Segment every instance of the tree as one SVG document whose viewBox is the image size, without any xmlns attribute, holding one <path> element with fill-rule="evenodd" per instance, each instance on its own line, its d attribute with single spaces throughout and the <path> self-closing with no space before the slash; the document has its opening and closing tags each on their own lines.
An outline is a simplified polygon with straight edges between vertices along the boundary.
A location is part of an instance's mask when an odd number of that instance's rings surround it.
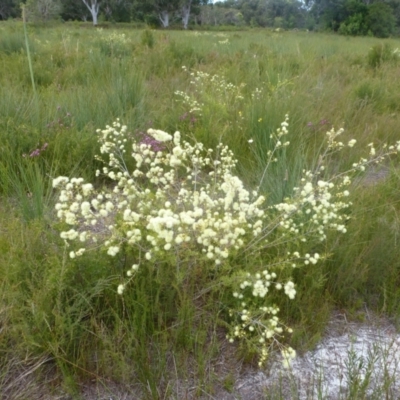
<svg viewBox="0 0 400 400">
<path fill-rule="evenodd" d="M 91 14 L 93 23 L 93 25 L 97 25 L 98 23 L 98 16 L 100 5 L 100 1 L 98 0 L 82 0 L 85 5 L 88 9 Z"/>
<path fill-rule="evenodd" d="M 336 31 L 339 29 L 341 23 L 345 21 L 348 16 L 345 12 L 345 6 L 346 0 L 306 0 L 306 5 L 309 9 L 309 13 L 314 17 L 316 22 L 320 28 L 325 29 Z"/>
<path fill-rule="evenodd" d="M 171 16 L 180 14 L 184 28 L 187 29 L 191 13 L 193 7 L 207 4 L 208 0 L 136 0 L 135 9 L 137 11 L 142 15 L 146 15 L 147 18 L 151 17 L 151 13 L 156 16 L 163 27 L 169 27 Z M 200 10 L 197 7 L 196 11 L 200 14 Z"/>
<path fill-rule="evenodd" d="M 344 4 L 342 14 L 344 19 L 341 23 L 338 30 L 339 33 L 349 35 L 367 35 L 369 31 L 369 27 L 367 21 L 368 10 L 368 6 L 362 2 L 358 0 L 347 0 Z"/>
<path fill-rule="evenodd" d="M 26 15 L 28 20 L 33 21 L 39 21 L 46 22 L 51 19 L 58 17 L 62 11 L 62 5 L 60 0 L 28 0 L 25 5 Z"/>
<path fill-rule="evenodd" d="M 148 23 L 157 24 L 159 21 L 158 17 L 156 14 L 154 2 L 155 0 L 148 1 L 140 0 L 133 0 L 131 7 L 131 13 L 132 19 L 138 21 L 142 21 Z"/>
<path fill-rule="evenodd" d="M 181 11 L 182 21 L 184 29 L 187 29 L 191 12 L 192 6 L 203 6 L 207 5 L 208 1 L 209 0 L 181 0 L 180 5 L 181 3 Z"/>
<path fill-rule="evenodd" d="M 379 37 L 387 37 L 394 33 L 396 21 L 400 21 L 400 0 L 377 1 L 371 0 L 305 0 L 310 13 L 320 25 L 323 28 L 331 29 L 343 34 L 358 35 L 365 35 L 371 33 Z"/>
<path fill-rule="evenodd" d="M 182 21 L 184 29 L 187 29 L 188 24 L 190 16 L 190 12 L 192 3 L 192 0 L 184 0 L 181 7 L 182 17 Z"/>
<path fill-rule="evenodd" d="M 1 0 L 0 3 L 0 20 L 5 20 L 11 17 L 16 17 L 17 15 L 17 7 L 16 3 L 12 0 Z"/>
<path fill-rule="evenodd" d="M 268 26 L 275 27 L 280 27 L 288 29 L 304 27 L 306 18 L 306 9 L 303 2 L 296 0 L 236 0 L 238 1 L 228 0 L 227 2 L 216 4 L 218 8 L 227 6 L 227 3 L 233 8 L 237 9 L 243 17 L 247 25 L 258 26 L 264 27 Z"/>
<path fill-rule="evenodd" d="M 381 2 L 377 2 L 372 4 L 368 8 L 368 15 L 366 18 L 367 23 L 370 30 L 375 36 L 382 38 L 388 37 L 393 34 L 395 28 L 396 20 L 392 9 L 388 4 Z"/>
<path fill-rule="evenodd" d="M 111 20 L 117 22 L 130 22 L 131 18 L 132 6 L 132 2 L 127 0 L 103 0 L 102 4 L 106 20 L 110 21 Z"/>
<path fill-rule="evenodd" d="M 221 7 L 217 7 L 213 4 L 211 4 L 200 8 L 199 20 L 202 25 L 216 25 L 223 24 L 224 22 L 224 15 L 225 11 L 226 10 Z"/>
<path fill-rule="evenodd" d="M 86 21 L 90 15 L 87 8 L 83 3 L 82 0 L 62 0 L 63 10 L 61 15 L 64 21 L 65 20 L 79 20 Z"/>
<path fill-rule="evenodd" d="M 397 27 L 400 27 L 400 0 L 386 0 L 385 3 L 391 7 L 393 16 L 395 17 Z"/>
<path fill-rule="evenodd" d="M 135 13 L 136 18 L 146 21 L 152 21 L 156 20 L 161 23 L 162 27 L 166 28 L 169 26 L 171 14 L 175 13 L 179 8 L 180 4 L 180 0 L 137 0 L 134 5 Z"/>
<path fill-rule="evenodd" d="M 169 26 L 170 18 L 170 14 L 177 10 L 179 6 L 179 0 L 156 0 L 154 3 L 159 20 L 164 28 L 166 28 Z"/>
</svg>

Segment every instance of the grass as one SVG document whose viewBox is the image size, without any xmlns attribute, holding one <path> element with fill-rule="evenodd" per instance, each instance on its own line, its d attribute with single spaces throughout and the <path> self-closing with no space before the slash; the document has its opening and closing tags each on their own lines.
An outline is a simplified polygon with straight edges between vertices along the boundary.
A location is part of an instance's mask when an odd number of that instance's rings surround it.
<svg viewBox="0 0 400 400">
<path fill-rule="evenodd" d="M 82 385 L 93 379 L 109 388 L 115 381 L 140 398 L 211 398 L 221 387 L 232 391 L 232 373 L 245 360 L 251 366 L 253 356 L 237 346 L 228 345 L 220 304 L 227 293 L 214 291 L 211 296 L 196 297 L 210 283 L 201 271 L 183 284 L 172 270 L 161 274 L 155 270 L 140 275 L 134 291 L 121 299 L 115 290 L 130 260 L 122 257 L 110 260 L 100 250 L 75 261 L 68 259 L 55 219 L 55 195 L 50 181 L 59 175 L 81 176 L 101 187 L 105 182 L 94 175 L 101 164 L 93 156 L 99 153 L 95 131 L 120 118 L 133 135 L 152 127 L 170 132 L 180 130 L 184 138 L 194 138 L 213 148 L 220 140 L 229 145 L 239 159 L 238 172 L 249 188 L 259 184 L 268 160 L 267 151 L 272 148 L 271 137 L 289 112 L 289 147 L 281 151 L 279 161 L 260 183 L 270 205 L 290 196 L 304 169 L 316 166 L 326 130 L 345 126 L 343 142 L 355 137 L 361 148 L 372 141 L 377 145 L 398 140 L 400 89 L 397 60 L 389 51 L 399 47 L 398 39 L 346 38 L 332 35 L 256 30 L 233 32 L 194 32 L 139 30 L 120 26 L 116 29 L 83 29 L 86 25 L 66 24 L 47 27 L 27 26 L 32 74 L 29 67 L 22 22 L 9 21 L 0 23 L 0 142 L 0 296 L 0 391 L 10 398 L 31 398 L 37 389 L 31 381 L 23 394 L 9 384 L 32 377 L 49 383 L 39 389 L 56 395 L 61 389 L 78 399 Z M 292 345 L 303 352 L 319 342 L 333 309 L 345 309 L 354 316 L 363 305 L 400 323 L 399 263 L 397 255 L 399 224 L 399 174 L 395 158 L 387 165 L 389 177 L 372 185 L 357 184 L 353 189 L 353 209 L 346 236 L 330 238 L 324 245 L 331 255 L 325 263 L 295 271 L 298 299 L 283 305 L 283 314 L 294 330 Z M 190 72 L 200 71 L 221 77 L 239 89 L 241 96 L 216 93 L 209 81 L 206 91 L 196 91 L 182 65 Z M 329 170 L 339 171 L 355 162 L 361 154 L 356 148 L 330 160 Z M 190 113 L 190 106 L 173 94 L 181 90 L 204 105 L 201 113 Z M 47 142 L 47 148 L 37 156 L 29 156 Z M 353 398 L 358 398 L 362 386 L 356 386 Z M 31 76 L 35 81 L 36 95 L 32 88 Z M 227 362 L 224 369 L 217 363 Z"/>
</svg>

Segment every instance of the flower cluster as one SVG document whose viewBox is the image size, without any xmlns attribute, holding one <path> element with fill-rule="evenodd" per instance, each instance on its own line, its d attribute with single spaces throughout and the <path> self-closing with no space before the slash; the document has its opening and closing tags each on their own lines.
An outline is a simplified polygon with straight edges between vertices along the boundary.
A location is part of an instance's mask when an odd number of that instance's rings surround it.
<svg viewBox="0 0 400 400">
<path fill-rule="evenodd" d="M 384 146 L 383 152 L 378 152 L 370 143 L 368 158 L 361 158 L 350 170 L 333 177 L 325 177 L 325 162 L 334 153 L 357 144 L 354 139 L 345 144 L 337 140 L 342 130 L 327 132 L 327 150 L 322 154 L 315 170 L 303 172 L 303 176 L 292 197 L 270 207 L 263 207 L 264 197 L 259 195 L 259 190 L 248 191 L 234 172 L 237 161 L 232 152 L 221 143 L 214 149 L 205 149 L 202 143 L 183 141 L 179 132 L 172 134 L 152 128 L 132 142 L 130 151 L 135 168 L 127 168 L 126 155 L 130 139 L 127 128 L 118 121 L 98 132 L 101 156 L 97 156 L 105 165 L 96 175 L 102 174 L 115 183 L 99 191 L 81 178 L 57 177 L 52 185 L 60 191 L 56 206 L 57 216 L 65 225 L 60 237 L 68 243 L 78 243 L 69 254 L 72 259 L 81 256 L 91 247 L 102 246 L 110 258 L 128 250 L 135 261 L 117 290 L 121 295 L 138 271 L 149 266 L 165 266 L 166 259 L 171 267 L 178 265 L 198 265 L 207 270 L 216 282 L 232 291 L 229 316 L 232 328 L 228 336 L 230 342 L 239 339 L 247 343 L 258 352 L 260 366 L 266 361 L 272 345 L 280 343 L 285 333 L 292 332 L 278 319 L 279 308 L 273 300 L 282 295 L 294 301 L 296 294 L 296 286 L 291 277 L 291 270 L 320 263 L 326 256 L 310 250 L 327 237 L 328 231 L 346 233 L 346 209 L 352 204 L 349 200 L 351 175 L 372 163 L 380 163 L 386 156 L 400 152 L 400 140 L 394 146 Z M 276 159 L 276 150 L 290 144 L 284 139 L 288 132 L 288 116 L 271 138 L 276 144 L 270 153 L 268 165 Z M 288 365 L 296 353 L 290 348 L 282 348 L 284 363 Z M 239 258 L 247 260 L 246 271 L 240 270 Z"/>
<path fill-rule="evenodd" d="M 276 85 L 271 82 L 263 82 L 263 86 L 260 88 L 256 87 L 251 93 L 251 99 L 254 101 L 259 101 L 263 95 L 271 97 L 277 94 L 282 94 L 286 88 L 287 89 L 293 85 L 293 79 L 290 80 L 288 79 L 281 80 L 279 76 Z"/>
<path fill-rule="evenodd" d="M 128 171 L 123 161 L 126 143 L 126 127 L 117 122 L 99 132 L 101 145 L 100 152 L 108 156 L 107 166 L 101 172 L 117 183 L 111 193 L 107 190 L 95 193 L 91 184 L 84 183 L 82 179 L 61 177 L 54 179 L 53 186 L 60 189 L 60 196 L 56 206 L 58 218 L 73 228 L 61 233 L 63 240 L 99 243 L 102 239 L 108 255 L 115 256 L 125 243 L 136 248 L 138 256 L 144 263 L 162 257 L 163 251 L 176 251 L 180 246 L 191 247 L 217 267 L 232 254 L 244 246 L 248 236 L 254 237 L 260 234 L 264 212 L 260 207 L 265 198 L 246 190 L 241 180 L 232 173 L 236 161 L 227 146 L 219 145 L 216 150 L 217 157 L 213 158 L 213 151 L 204 149 L 201 143 L 192 144 L 182 140 L 178 131 L 173 136 L 161 130 L 149 129 L 146 134 L 153 138 L 153 142 L 134 142 L 132 146 L 132 156 L 136 162 L 136 169 Z M 165 147 L 165 151 L 161 150 L 161 145 Z"/>
<path fill-rule="evenodd" d="M 345 200 L 349 195 L 349 191 L 344 188 L 348 187 L 351 181 L 347 175 L 342 177 L 337 185 L 332 182 L 316 179 L 317 175 L 309 171 L 305 171 L 301 181 L 302 186 L 294 188 L 294 196 L 282 203 L 274 206 L 279 212 L 279 225 L 286 232 L 282 232 L 282 236 L 293 235 L 304 242 L 311 236 L 322 241 L 326 239 L 327 230 L 332 229 L 345 233 L 346 229 L 344 223 L 349 218 L 343 211 L 351 205 L 351 202 Z"/>
<path fill-rule="evenodd" d="M 113 44 L 118 44 L 123 45 L 129 43 L 129 39 L 127 38 L 126 34 L 113 31 L 111 32 L 106 31 L 102 28 L 97 28 L 97 32 L 101 35 L 103 40 L 112 45 Z"/>
<path fill-rule="evenodd" d="M 96 30 L 97 35 L 101 37 L 101 41 L 99 42 L 99 46 L 102 52 L 109 56 L 120 57 L 129 53 L 129 46 L 131 42 L 129 38 L 123 33 L 111 32 L 102 29 L 101 27 Z"/>
<path fill-rule="evenodd" d="M 68 129 L 67 130 L 73 126 L 73 118 L 72 114 L 68 111 L 64 111 L 60 105 L 58 105 L 57 108 L 58 118 L 53 120 L 46 124 L 46 128 L 50 130 L 57 131 L 62 131 L 66 129 Z"/>
<path fill-rule="evenodd" d="M 268 304 L 268 294 L 271 290 L 275 290 L 279 291 L 283 289 L 285 294 L 292 300 L 295 296 L 296 292 L 294 288 L 294 283 L 290 280 L 283 284 L 277 281 L 277 274 L 266 269 L 260 273 L 253 275 L 247 273 L 244 280 L 240 283 L 238 290 L 232 294 L 237 300 L 237 306 L 229 312 L 232 319 L 236 321 L 227 337 L 231 343 L 236 339 L 249 339 L 249 336 L 256 338 L 255 345 L 257 353 L 260 354 L 259 363 L 260 367 L 265 362 L 268 356 L 270 347 L 272 343 L 282 336 L 285 330 L 289 333 L 293 332 L 290 328 L 286 328 L 280 321 L 278 317 L 279 308 L 273 304 Z"/>
<path fill-rule="evenodd" d="M 166 148 L 165 147 L 163 143 L 152 136 L 148 134 L 141 133 L 142 137 L 140 141 L 140 143 L 148 145 L 150 145 L 151 149 L 156 152 L 161 151 L 162 151 Z"/>
<path fill-rule="evenodd" d="M 25 154 L 23 154 L 23 157 L 27 157 L 34 158 L 40 156 L 41 153 L 47 149 L 48 145 L 48 143 L 44 143 L 42 147 L 37 148 L 29 153 L 29 155 Z"/>
<path fill-rule="evenodd" d="M 188 113 L 193 114 L 197 113 L 199 115 L 203 114 L 202 113 L 202 109 L 205 105 L 203 103 L 199 103 L 197 100 L 186 93 L 181 91 L 175 91 L 175 95 L 181 97 L 182 101 L 185 106 L 188 106 L 189 110 Z"/>
<path fill-rule="evenodd" d="M 237 86 L 231 83 L 227 82 L 223 76 L 215 75 L 200 71 L 190 72 L 184 65 L 182 68 L 185 72 L 189 73 L 191 78 L 190 83 L 193 93 L 189 94 L 181 91 L 175 91 L 175 95 L 180 97 L 184 105 L 189 107 L 191 113 L 197 112 L 200 116 L 204 107 L 207 105 L 211 106 L 217 104 L 221 107 L 230 107 L 236 102 L 244 99 L 242 91 L 244 84 Z M 226 40 L 218 42 L 224 44 L 228 43 L 226 38 Z"/>
<path fill-rule="evenodd" d="M 285 140 L 285 135 L 286 137 L 288 133 L 289 117 L 290 116 L 286 115 L 284 120 L 279 128 L 275 132 L 270 135 L 270 139 L 274 141 L 274 147 L 270 150 L 267 151 L 267 156 L 268 156 L 265 168 L 259 183 L 257 190 L 259 189 L 269 168 L 271 164 L 278 161 L 277 155 L 276 154 L 279 149 L 284 148 L 290 145 L 289 141 Z M 253 143 L 253 139 L 249 139 L 249 144 Z"/>
</svg>

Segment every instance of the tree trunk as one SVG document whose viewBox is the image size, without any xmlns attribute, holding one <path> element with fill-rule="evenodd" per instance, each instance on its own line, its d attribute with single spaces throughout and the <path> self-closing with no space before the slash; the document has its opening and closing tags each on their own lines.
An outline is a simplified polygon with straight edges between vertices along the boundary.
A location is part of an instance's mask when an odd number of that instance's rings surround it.
<svg viewBox="0 0 400 400">
<path fill-rule="evenodd" d="M 184 29 L 187 29 L 188 23 L 189 22 L 191 5 L 192 0 L 188 0 L 182 7 L 182 21 Z"/>
<path fill-rule="evenodd" d="M 92 17 L 93 23 L 93 25 L 97 25 L 98 24 L 98 20 L 99 6 L 98 0 L 82 0 L 90 12 Z M 90 4 L 87 2 L 90 1 Z"/>
<path fill-rule="evenodd" d="M 107 15 L 107 20 L 111 20 L 112 12 L 112 10 L 110 6 L 108 5 L 107 5 L 104 10 L 106 17 Z"/>
<path fill-rule="evenodd" d="M 94 8 L 91 12 L 92 15 L 93 25 L 97 25 L 98 23 L 97 17 L 98 15 L 98 8 L 96 11 Z"/>
<path fill-rule="evenodd" d="M 159 13 L 159 18 L 164 29 L 165 28 L 169 27 L 169 14 L 168 10 L 164 10 Z"/>
</svg>

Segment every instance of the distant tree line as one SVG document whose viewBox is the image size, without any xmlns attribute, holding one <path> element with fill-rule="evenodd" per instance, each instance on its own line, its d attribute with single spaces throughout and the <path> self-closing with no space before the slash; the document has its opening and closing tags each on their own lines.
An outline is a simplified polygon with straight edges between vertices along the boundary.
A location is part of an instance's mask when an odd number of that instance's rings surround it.
<svg viewBox="0 0 400 400">
<path fill-rule="evenodd" d="M 229 0 L 219 2 L 203 10 L 207 23 L 220 23 L 241 24 L 255 26 L 291 29 L 328 30 L 347 35 L 368 35 L 382 37 L 387 37 L 398 32 L 400 25 L 400 0 L 268 0 Z M 210 11 L 211 7 L 215 10 Z"/>
<path fill-rule="evenodd" d="M 207 0 L 24 0 L 28 20 L 39 20 L 44 22 L 56 18 L 66 21 L 71 20 L 92 21 L 95 26 L 100 21 L 124 22 L 139 21 L 155 26 L 166 28 L 179 25 L 186 29 L 191 25 L 217 26 L 222 25 L 262 27 L 269 27 L 277 29 L 293 29 L 328 30 L 347 35 L 371 35 L 381 37 L 387 37 L 397 33 L 400 27 L 400 0 L 239 0 L 229 0 L 212 3 Z M 0 0 L 0 20 L 19 17 L 21 13 L 20 0 Z"/>
</svg>

